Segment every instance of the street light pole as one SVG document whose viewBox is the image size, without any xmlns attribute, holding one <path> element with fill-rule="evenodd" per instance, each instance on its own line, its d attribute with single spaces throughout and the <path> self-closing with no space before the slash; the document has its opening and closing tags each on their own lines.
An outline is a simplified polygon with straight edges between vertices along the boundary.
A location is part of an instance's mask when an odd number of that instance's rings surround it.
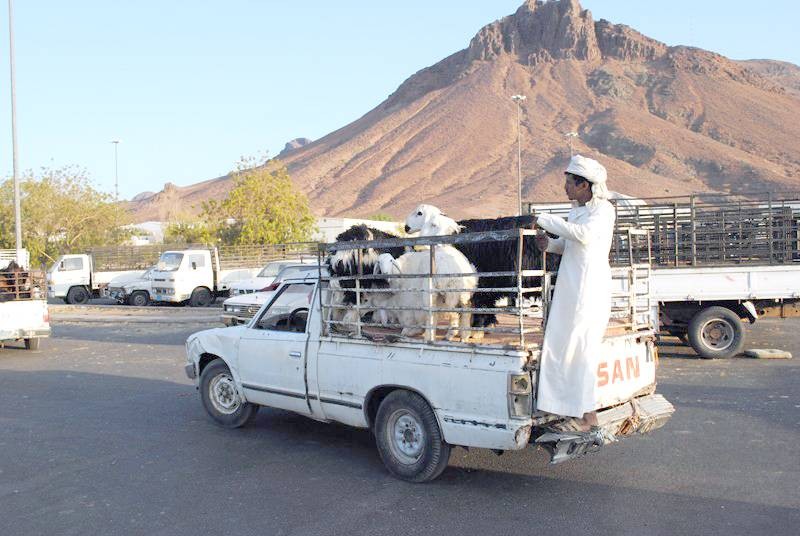
<svg viewBox="0 0 800 536">
<path fill-rule="evenodd" d="M 521 167 L 521 102 L 526 100 L 526 96 L 522 95 L 514 95 L 510 98 L 516 102 L 517 106 L 517 119 L 518 141 L 518 216 L 522 216 L 522 190 Z"/>
<path fill-rule="evenodd" d="M 14 191 L 15 233 L 15 242 L 17 262 L 22 264 L 22 234 L 21 219 L 20 196 L 20 188 L 18 170 L 18 157 L 16 123 L 15 75 L 14 52 L 13 15 L 13 0 L 8 0 L 9 30 L 10 79 L 11 111 L 12 145 L 12 160 Z"/>
<path fill-rule="evenodd" d="M 578 133 L 573 131 L 574 132 L 568 132 L 563 135 L 568 138 L 568 141 L 570 150 L 570 154 L 571 158 L 574 154 L 573 149 L 573 139 L 577 137 L 578 137 Z"/>
<path fill-rule="evenodd" d="M 114 146 L 115 173 L 115 200 L 119 200 L 118 176 L 118 145 L 120 142 L 120 140 L 112 140 L 111 142 Z"/>
</svg>

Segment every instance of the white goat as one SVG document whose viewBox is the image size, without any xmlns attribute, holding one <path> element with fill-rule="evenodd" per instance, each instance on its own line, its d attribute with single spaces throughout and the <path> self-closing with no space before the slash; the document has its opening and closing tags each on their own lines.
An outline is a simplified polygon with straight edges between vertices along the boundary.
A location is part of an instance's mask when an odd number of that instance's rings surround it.
<svg viewBox="0 0 800 536">
<path fill-rule="evenodd" d="M 414 211 L 410 213 L 405 222 L 405 233 L 412 233 L 419 232 L 419 236 L 423 237 L 428 236 L 437 236 L 457 234 L 463 230 L 463 226 L 459 225 L 455 220 L 446 216 L 441 210 L 434 206 L 425 204 L 420 204 Z"/>
<path fill-rule="evenodd" d="M 425 328 L 413 327 L 427 324 L 427 307 L 430 299 L 434 307 L 457 309 L 469 306 L 472 293 L 468 290 L 457 292 L 452 289 L 474 289 L 477 285 L 477 279 L 474 275 L 475 269 L 463 255 L 451 246 L 437 246 L 434 254 L 437 273 L 466 274 L 464 275 L 432 279 L 432 289 L 428 287 L 427 278 L 389 278 L 391 288 L 397 291 L 393 293 L 375 293 L 369 296 L 370 305 L 376 308 L 405 307 L 410 309 L 393 311 L 403 328 L 401 334 L 405 336 L 415 336 L 423 333 Z M 383 254 L 379 256 L 376 272 L 386 274 L 428 274 L 430 266 L 430 253 L 426 251 L 406 253 L 395 259 L 390 254 Z M 435 316 L 447 315 L 449 319 L 449 328 L 446 335 L 446 340 L 454 340 L 462 332 L 462 340 L 470 339 L 471 313 L 456 313 L 440 313 Z"/>
</svg>

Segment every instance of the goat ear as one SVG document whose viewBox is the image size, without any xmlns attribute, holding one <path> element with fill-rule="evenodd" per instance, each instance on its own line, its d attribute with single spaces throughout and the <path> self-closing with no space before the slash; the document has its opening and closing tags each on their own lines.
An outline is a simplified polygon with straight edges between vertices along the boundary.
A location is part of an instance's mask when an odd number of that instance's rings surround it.
<svg viewBox="0 0 800 536">
<path fill-rule="evenodd" d="M 392 264 L 394 268 L 398 274 L 401 273 L 401 269 L 399 264 L 397 260 L 393 258 L 392 263 Z"/>
</svg>

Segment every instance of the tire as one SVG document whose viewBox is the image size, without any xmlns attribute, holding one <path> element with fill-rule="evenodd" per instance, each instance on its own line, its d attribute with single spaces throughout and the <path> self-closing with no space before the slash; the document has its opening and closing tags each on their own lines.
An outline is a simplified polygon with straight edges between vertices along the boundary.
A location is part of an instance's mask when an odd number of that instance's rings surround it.
<svg viewBox="0 0 800 536">
<path fill-rule="evenodd" d="M 66 303 L 71 304 L 85 304 L 89 302 L 90 296 L 88 291 L 83 287 L 77 286 L 79 287 L 73 287 L 68 291 L 66 299 Z"/>
<path fill-rule="evenodd" d="M 192 307 L 205 307 L 210 306 L 213 301 L 213 297 L 211 293 L 207 288 L 203 287 L 198 287 L 193 291 L 188 304 Z"/>
<path fill-rule="evenodd" d="M 135 306 L 147 306 L 150 300 L 147 291 L 135 291 L 128 297 L 127 301 L 128 305 Z"/>
<path fill-rule="evenodd" d="M 235 382 L 227 365 L 222 359 L 216 359 L 207 365 L 200 377 L 200 392 L 203 405 L 210 417 L 217 423 L 226 428 L 239 428 L 251 422 L 257 413 L 258 406 L 254 404 L 243 402 L 236 388 Z"/>
<path fill-rule="evenodd" d="M 418 394 L 403 390 L 397 390 L 389 394 L 382 402 L 377 412 L 374 429 L 378 451 L 382 461 L 391 474 L 403 480 L 419 483 L 431 481 L 438 477 L 448 465 L 451 449 L 444 441 L 434 412 L 425 400 Z"/>
<path fill-rule="evenodd" d="M 744 344 L 744 329 L 739 316 L 728 308 L 717 306 L 712 306 L 700 311 L 690 320 L 688 328 L 688 340 L 690 345 L 702 358 L 709 359 L 732 357 L 740 353 Z"/>
<path fill-rule="evenodd" d="M 40 338 L 26 338 L 24 340 L 26 350 L 30 350 L 34 351 L 39 350 L 40 344 Z"/>
</svg>

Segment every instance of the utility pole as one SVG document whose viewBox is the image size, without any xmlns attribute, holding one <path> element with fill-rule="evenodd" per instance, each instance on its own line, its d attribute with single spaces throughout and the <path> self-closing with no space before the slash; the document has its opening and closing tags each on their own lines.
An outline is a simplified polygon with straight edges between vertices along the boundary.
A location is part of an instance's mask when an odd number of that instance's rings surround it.
<svg viewBox="0 0 800 536">
<path fill-rule="evenodd" d="M 10 77 L 11 113 L 12 145 L 12 162 L 13 172 L 14 194 L 15 228 L 15 241 L 17 262 L 23 262 L 22 255 L 22 238 L 19 177 L 18 172 L 18 157 L 16 123 L 15 75 L 14 52 L 13 11 L 13 0 L 8 0 L 9 32 Z"/>
<path fill-rule="evenodd" d="M 120 142 L 120 140 L 112 140 L 111 142 L 114 146 L 115 175 L 115 200 L 119 200 L 119 195 L 118 172 L 118 145 Z"/>
<path fill-rule="evenodd" d="M 516 102 L 517 106 L 517 119 L 518 141 L 518 210 L 517 215 L 522 216 L 522 190 L 521 167 L 521 102 L 526 100 L 526 96 L 522 95 L 514 95 L 510 98 Z"/>
<path fill-rule="evenodd" d="M 578 133 L 573 131 L 574 132 L 568 132 L 563 135 L 567 137 L 569 145 L 570 153 L 570 157 L 574 156 L 573 145 L 573 139 L 578 137 Z"/>
</svg>

